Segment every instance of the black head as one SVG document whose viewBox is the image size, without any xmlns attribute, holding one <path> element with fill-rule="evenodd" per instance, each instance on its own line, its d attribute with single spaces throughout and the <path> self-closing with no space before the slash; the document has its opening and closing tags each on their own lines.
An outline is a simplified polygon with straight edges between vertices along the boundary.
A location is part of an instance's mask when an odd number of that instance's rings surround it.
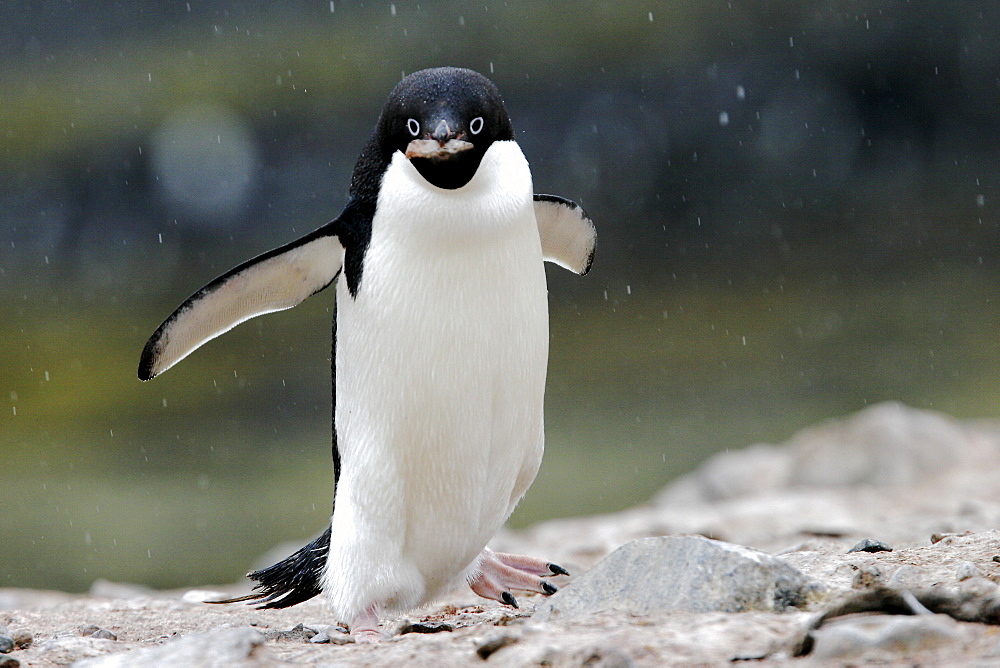
<svg viewBox="0 0 1000 668">
<path fill-rule="evenodd" d="M 513 139 L 513 130 L 498 89 L 488 78 L 468 69 L 445 67 L 418 71 L 404 78 L 391 92 L 381 115 L 375 137 L 387 162 L 396 151 L 403 153 L 428 182 L 440 188 L 455 189 L 466 185 L 475 174 L 486 151 L 494 141 Z"/>
</svg>

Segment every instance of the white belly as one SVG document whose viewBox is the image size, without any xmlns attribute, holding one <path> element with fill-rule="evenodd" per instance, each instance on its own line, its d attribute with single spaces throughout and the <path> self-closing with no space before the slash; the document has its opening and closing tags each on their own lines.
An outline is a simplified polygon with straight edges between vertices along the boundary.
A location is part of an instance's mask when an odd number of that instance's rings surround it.
<svg viewBox="0 0 1000 668">
<path fill-rule="evenodd" d="M 374 603 L 382 609 L 414 607 L 453 585 L 496 532 L 535 476 L 543 449 L 543 401 L 548 345 L 547 297 L 541 249 L 534 215 L 529 167 L 514 142 L 497 142 L 489 149 L 474 179 L 460 191 L 444 191 L 429 186 L 400 154 L 386 173 L 357 297 L 351 297 L 343 280 L 338 286 L 336 365 L 336 423 L 342 471 L 336 495 L 326 587 L 334 612 L 348 621 Z"/>
</svg>

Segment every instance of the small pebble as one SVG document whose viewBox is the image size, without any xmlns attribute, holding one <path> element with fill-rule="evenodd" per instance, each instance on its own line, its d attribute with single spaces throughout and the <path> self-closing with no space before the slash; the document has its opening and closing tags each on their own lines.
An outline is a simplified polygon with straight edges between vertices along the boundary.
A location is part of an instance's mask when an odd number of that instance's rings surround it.
<svg viewBox="0 0 1000 668">
<path fill-rule="evenodd" d="M 923 577 L 921 570 L 914 566 L 908 564 L 899 567 L 892 575 L 887 582 L 887 586 L 894 589 L 905 589 L 919 587 L 922 581 Z"/>
<path fill-rule="evenodd" d="M 882 584 L 884 577 L 880 568 L 874 564 L 865 564 L 857 567 L 857 571 L 853 577 L 852 582 L 852 587 L 856 589 L 861 589 L 874 587 Z"/>
<path fill-rule="evenodd" d="M 478 646 L 477 651 L 479 658 L 485 661 L 493 654 L 501 649 L 517 642 L 517 638 L 509 635 L 503 635 L 490 639 Z"/>
<path fill-rule="evenodd" d="M 0 635 L 0 653 L 7 654 L 15 649 L 15 644 L 14 640 L 10 636 L 4 635 Z"/>
<path fill-rule="evenodd" d="M 962 533 L 948 533 L 940 532 L 932 533 L 930 537 L 931 544 L 935 544 L 944 540 L 948 539 L 950 544 L 952 538 L 967 536 L 971 534 L 971 532 L 967 531 Z"/>
<path fill-rule="evenodd" d="M 422 633 L 426 634 L 430 633 L 447 632 L 454 631 L 454 626 L 444 622 L 419 622 L 405 621 L 399 626 L 398 634 L 402 635 L 410 633 Z"/>
<path fill-rule="evenodd" d="M 730 663 L 758 662 L 767 660 L 771 655 L 767 652 L 759 654 L 738 654 L 730 658 Z"/>
<path fill-rule="evenodd" d="M 80 633 L 82 636 L 109 640 L 117 640 L 117 635 L 106 629 L 93 625 L 86 625 L 80 628 Z"/>
<path fill-rule="evenodd" d="M 995 555 L 992 559 L 993 563 L 994 562 L 1000 563 L 1000 555 Z"/>
<path fill-rule="evenodd" d="M 307 640 L 314 644 L 344 644 L 343 638 L 347 637 L 348 629 L 341 626 L 337 626 L 324 624 L 311 624 L 304 628 L 316 634 Z"/>
<path fill-rule="evenodd" d="M 301 622 L 294 627 L 288 630 L 269 630 L 264 632 L 265 639 L 270 641 L 293 642 L 305 642 L 310 640 L 317 635 L 316 631 L 310 628 L 306 628 Z"/>
<path fill-rule="evenodd" d="M 10 656 L 2 655 L 0 658 L 0 668 L 19 668 L 21 665 L 20 661 Z"/>
<path fill-rule="evenodd" d="M 10 635 L 18 649 L 25 649 L 31 646 L 33 642 L 33 635 L 28 629 L 15 629 L 10 634 Z"/>
<path fill-rule="evenodd" d="M 889 552 L 893 551 L 893 548 L 885 542 L 870 538 L 866 538 L 857 544 L 848 551 L 848 553 L 857 552 L 867 552 L 871 553 L 880 552 Z"/>
<path fill-rule="evenodd" d="M 596 648 L 583 651 L 572 658 L 579 660 L 579 665 L 586 666 L 592 666 L 596 668 L 633 668 L 634 664 L 630 657 L 620 649 L 615 647 L 608 648 Z"/>
<path fill-rule="evenodd" d="M 976 577 L 982 577 L 982 574 L 978 567 L 972 562 L 968 561 L 963 561 L 956 570 L 956 580 L 961 581 Z"/>
</svg>

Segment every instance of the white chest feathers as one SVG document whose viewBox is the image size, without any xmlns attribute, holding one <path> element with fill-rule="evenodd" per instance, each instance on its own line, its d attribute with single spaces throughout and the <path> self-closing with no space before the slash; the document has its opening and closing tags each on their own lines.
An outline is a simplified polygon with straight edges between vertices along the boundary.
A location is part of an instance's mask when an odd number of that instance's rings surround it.
<svg viewBox="0 0 1000 668">
<path fill-rule="evenodd" d="M 472 562 L 510 513 L 538 470 L 543 445 L 543 403 L 548 341 L 546 284 L 528 166 L 515 142 L 496 142 L 487 152 L 474 179 L 454 192 L 429 186 L 402 155 L 396 155 L 384 178 L 356 299 L 338 285 L 336 365 L 336 427 L 343 471 L 336 497 L 327 588 L 335 609 L 348 615 L 374 599 L 389 607 L 409 607 L 439 593 Z M 352 583 L 369 582 L 360 592 Z"/>
</svg>

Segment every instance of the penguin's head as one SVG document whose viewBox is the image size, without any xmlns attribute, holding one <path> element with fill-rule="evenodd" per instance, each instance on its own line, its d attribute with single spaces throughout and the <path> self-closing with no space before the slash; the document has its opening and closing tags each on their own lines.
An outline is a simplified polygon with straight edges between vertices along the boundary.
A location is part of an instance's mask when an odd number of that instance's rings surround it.
<svg viewBox="0 0 1000 668">
<path fill-rule="evenodd" d="M 404 78 L 390 94 L 380 120 L 383 146 L 392 152 L 400 151 L 427 182 L 442 189 L 457 189 L 466 185 L 474 176 L 486 152 L 495 141 L 514 139 L 512 127 L 499 91 L 491 81 L 482 75 L 467 69 L 444 67 L 418 71 Z"/>
</svg>

